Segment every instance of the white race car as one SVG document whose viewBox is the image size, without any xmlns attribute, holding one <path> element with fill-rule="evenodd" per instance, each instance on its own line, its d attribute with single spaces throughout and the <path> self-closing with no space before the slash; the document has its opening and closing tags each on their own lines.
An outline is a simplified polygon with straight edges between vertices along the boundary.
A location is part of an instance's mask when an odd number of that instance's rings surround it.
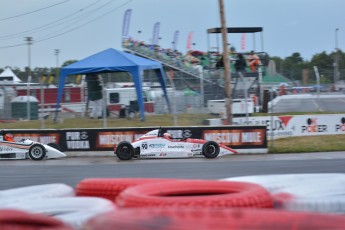
<svg viewBox="0 0 345 230">
<path fill-rule="evenodd" d="M 130 143 L 127 141 L 120 142 L 117 146 L 114 146 L 114 154 L 121 160 L 129 160 L 133 158 L 188 158 L 196 156 L 203 156 L 207 158 L 216 158 L 217 156 L 221 156 L 231 154 L 237 154 L 238 152 L 226 146 L 213 141 L 205 141 L 207 140 L 189 138 L 180 140 L 178 139 L 173 139 L 169 133 L 162 133 L 160 129 L 156 129 L 149 132 L 145 134 L 138 139 L 132 143 Z"/>
<path fill-rule="evenodd" d="M 0 159 L 29 159 L 37 161 L 45 159 L 57 158 L 66 157 L 64 153 L 60 151 L 60 147 L 55 143 L 44 144 L 27 139 L 24 139 L 18 142 L 13 141 L 12 137 L 8 138 L 9 134 L 3 135 L 0 130 Z"/>
</svg>

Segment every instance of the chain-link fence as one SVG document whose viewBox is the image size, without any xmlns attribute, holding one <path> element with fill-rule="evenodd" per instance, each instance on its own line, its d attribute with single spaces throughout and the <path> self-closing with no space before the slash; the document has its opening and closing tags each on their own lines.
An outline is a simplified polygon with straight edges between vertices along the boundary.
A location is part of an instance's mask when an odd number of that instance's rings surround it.
<svg viewBox="0 0 345 230">
<path fill-rule="evenodd" d="M 232 79 L 231 83 L 232 93 L 232 99 L 244 99 L 246 93 L 249 104 L 245 105 L 242 100 L 242 114 L 234 111 L 235 116 L 245 116 L 243 107 L 250 106 L 255 107 L 247 110 L 252 115 L 259 112 L 280 114 L 287 113 L 306 113 L 310 112 L 327 113 L 340 113 L 345 112 L 345 83 L 343 75 L 344 70 L 340 70 L 339 79 L 336 84 L 329 82 L 329 75 L 333 73 L 331 68 L 327 70 L 319 70 L 319 79 L 317 79 L 315 71 L 300 71 L 299 80 L 294 80 L 278 74 L 272 77 L 268 76 L 266 70 L 256 74 L 246 74 L 241 79 L 235 72 L 231 73 Z M 170 108 L 163 96 L 162 92 L 154 78 L 144 78 L 145 87 L 155 85 L 145 92 L 145 111 L 147 115 L 172 113 L 219 114 L 219 118 L 224 117 L 224 112 L 215 111 L 216 107 L 210 107 L 208 102 L 216 101 L 220 107 L 225 106 L 224 100 L 225 96 L 224 79 L 222 69 L 206 69 L 200 77 L 176 70 L 174 71 L 172 80 L 168 85 L 167 91 L 170 104 Z M 1 87 L 0 92 L 0 116 L 4 119 L 26 119 L 28 111 L 30 111 L 30 119 L 40 118 L 54 114 L 57 89 L 50 89 L 44 92 L 44 115 L 42 111 L 40 89 L 30 89 L 30 95 L 37 99 L 28 103 L 26 96 L 27 90 L 10 87 Z M 62 116 L 71 117 L 86 116 L 92 105 L 87 106 L 87 88 L 79 86 L 65 88 L 62 98 L 65 102 L 59 109 Z M 120 104 L 114 112 L 106 113 L 112 118 L 117 118 L 122 108 Z M 135 89 L 132 93 L 122 96 L 127 97 L 126 101 L 137 101 Z M 21 100 L 14 100 L 17 96 L 22 96 Z M 167 69 L 167 74 L 171 79 L 171 74 Z M 107 87 L 112 87 L 107 81 Z M 111 108 L 108 100 L 107 107 Z M 121 87 L 133 87 L 133 85 L 125 86 Z"/>
</svg>

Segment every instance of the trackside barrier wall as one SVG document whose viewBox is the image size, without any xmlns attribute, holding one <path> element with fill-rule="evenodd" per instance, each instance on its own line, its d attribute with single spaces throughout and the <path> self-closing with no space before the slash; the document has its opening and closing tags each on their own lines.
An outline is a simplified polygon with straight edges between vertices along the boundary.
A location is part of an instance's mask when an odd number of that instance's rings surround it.
<svg viewBox="0 0 345 230">
<path fill-rule="evenodd" d="M 265 125 L 267 128 L 267 139 L 274 139 L 286 137 L 301 136 L 329 135 L 334 135 L 345 134 L 345 114 L 311 114 L 309 115 L 300 115 L 268 116 L 261 116 L 249 117 L 248 119 L 240 117 L 233 118 L 233 125 Z"/>
<path fill-rule="evenodd" d="M 53 129 L 35 130 L 4 130 L 6 133 L 11 132 L 14 136 L 16 142 L 22 139 L 29 139 L 40 142 L 45 144 L 50 143 L 58 143 L 63 151 L 112 151 L 116 145 L 123 141 L 133 142 L 142 135 L 154 129 L 158 129 L 160 127 L 143 127 L 141 128 L 127 128 L 85 129 L 65 129 L 57 130 Z M 187 127 L 161 127 L 163 132 L 167 132 L 171 134 L 174 139 L 192 138 L 199 139 L 211 140 L 230 147 L 241 153 L 245 154 L 268 153 L 266 131 L 266 126 L 259 126 L 209 126 Z"/>
</svg>

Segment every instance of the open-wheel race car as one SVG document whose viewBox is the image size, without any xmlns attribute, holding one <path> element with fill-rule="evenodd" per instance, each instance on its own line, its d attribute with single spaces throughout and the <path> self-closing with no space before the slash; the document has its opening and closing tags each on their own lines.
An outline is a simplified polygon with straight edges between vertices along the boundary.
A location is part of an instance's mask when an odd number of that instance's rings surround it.
<svg viewBox="0 0 345 230">
<path fill-rule="evenodd" d="M 48 159 L 66 157 L 66 155 L 60 150 L 60 146 L 54 143 L 45 144 L 33 141 L 29 139 L 23 139 L 20 141 L 13 141 L 13 135 L 9 133 L 6 134 L 2 131 L 0 131 L 0 159 L 29 159 L 37 161 L 45 159 Z"/>
<path fill-rule="evenodd" d="M 182 139 L 172 139 L 172 136 L 168 133 L 163 133 L 161 129 L 155 129 L 145 134 L 135 141 L 131 143 L 127 141 L 123 141 L 118 144 L 114 146 L 114 154 L 121 160 L 129 160 L 133 158 L 189 158 L 199 156 L 203 156 L 207 158 L 215 158 L 219 156 L 227 155 L 232 154 L 238 154 L 235 150 L 222 144 L 218 144 L 218 143 L 214 141 L 210 141 L 199 139 L 188 138 Z"/>
</svg>

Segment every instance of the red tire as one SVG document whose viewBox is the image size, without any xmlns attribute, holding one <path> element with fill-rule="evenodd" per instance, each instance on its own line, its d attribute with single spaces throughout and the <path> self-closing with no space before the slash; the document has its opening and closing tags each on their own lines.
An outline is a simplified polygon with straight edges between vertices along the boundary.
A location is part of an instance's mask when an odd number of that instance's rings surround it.
<svg viewBox="0 0 345 230">
<path fill-rule="evenodd" d="M 65 224 L 61 221 L 52 217 L 47 216 L 38 214 L 32 214 L 27 212 L 16 210 L 6 209 L 2 209 L 0 212 L 0 230 L 38 230 L 36 229 L 44 230 L 72 230 L 73 228 Z"/>
<path fill-rule="evenodd" d="M 131 207 L 166 206 L 180 206 L 203 207 L 246 207 L 269 208 L 273 208 L 273 202 L 269 192 L 259 185 L 249 183 L 241 182 L 216 181 L 208 180 L 178 180 L 176 181 L 172 181 L 157 183 L 150 183 L 129 188 L 123 191 L 116 200 L 116 203 L 121 207 Z"/>
<path fill-rule="evenodd" d="M 168 179 L 146 178 L 88 178 L 90 179 L 85 179 L 79 182 L 76 187 L 75 191 L 77 196 L 88 196 L 99 197 L 107 199 L 115 202 L 116 197 L 124 190 L 130 187 L 149 183 L 169 181 L 174 179 Z"/>
<path fill-rule="evenodd" d="M 178 207 L 154 207 L 152 208 L 131 208 L 121 209 L 116 212 L 103 215 L 89 220 L 84 227 L 84 229 L 93 230 L 110 230 L 114 229 L 129 230 L 145 230 L 149 229 L 172 230 L 190 229 L 207 230 L 213 229 L 220 230 L 252 229 L 259 230 L 274 230 L 279 229 L 290 230 L 300 230 L 311 229 L 315 230 L 332 229 L 345 229 L 345 217 L 338 215 L 331 215 L 302 212 L 294 212 L 282 211 L 271 209 L 230 208 L 196 208 L 186 207 L 182 209 Z"/>
</svg>

